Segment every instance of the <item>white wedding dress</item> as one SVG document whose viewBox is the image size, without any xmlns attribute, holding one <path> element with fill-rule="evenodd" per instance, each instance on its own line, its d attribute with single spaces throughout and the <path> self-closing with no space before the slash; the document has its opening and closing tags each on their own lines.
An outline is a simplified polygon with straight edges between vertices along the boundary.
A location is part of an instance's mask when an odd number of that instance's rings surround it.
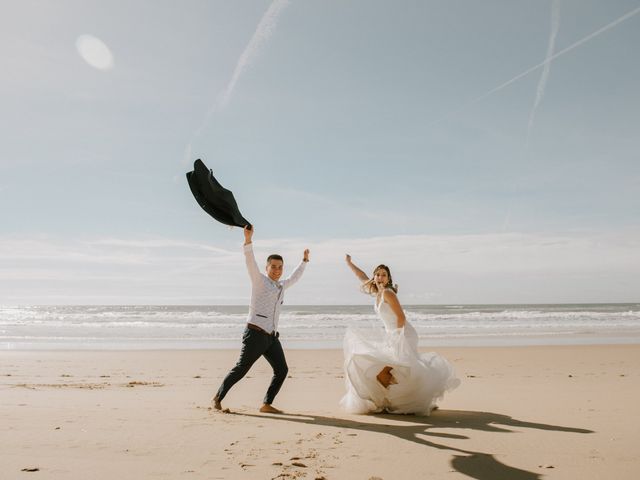
<svg viewBox="0 0 640 480">
<path fill-rule="evenodd" d="M 413 326 L 406 320 L 404 328 L 397 328 L 397 318 L 389 304 L 383 301 L 380 306 L 374 307 L 385 328 L 385 333 L 382 338 L 372 339 L 364 332 L 352 329 L 347 330 L 344 340 L 345 371 L 346 393 L 339 403 L 347 412 L 359 414 L 372 413 L 385 411 L 390 413 L 428 415 L 443 397 L 445 392 L 456 388 L 460 382 L 456 377 L 450 363 L 444 357 L 432 352 L 421 355 L 418 351 L 418 335 Z M 391 373 L 397 382 L 385 388 L 376 378 L 379 372 L 386 366 L 392 367 Z"/>
</svg>

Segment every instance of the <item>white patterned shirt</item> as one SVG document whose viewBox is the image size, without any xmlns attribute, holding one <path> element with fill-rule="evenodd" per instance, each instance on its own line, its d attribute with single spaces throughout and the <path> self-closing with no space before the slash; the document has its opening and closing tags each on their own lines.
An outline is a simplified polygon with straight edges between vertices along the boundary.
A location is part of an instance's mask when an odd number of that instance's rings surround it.
<svg viewBox="0 0 640 480">
<path fill-rule="evenodd" d="M 291 275 L 283 280 L 274 281 L 260 271 L 256 262 L 251 243 L 243 246 L 247 268 L 252 284 L 251 300 L 249 313 L 247 318 L 247 322 L 260 327 L 268 333 L 272 333 L 277 330 L 278 322 L 281 308 L 284 298 L 284 291 L 298 281 L 303 274 L 307 262 L 301 261 L 299 265 L 295 268 Z"/>
</svg>

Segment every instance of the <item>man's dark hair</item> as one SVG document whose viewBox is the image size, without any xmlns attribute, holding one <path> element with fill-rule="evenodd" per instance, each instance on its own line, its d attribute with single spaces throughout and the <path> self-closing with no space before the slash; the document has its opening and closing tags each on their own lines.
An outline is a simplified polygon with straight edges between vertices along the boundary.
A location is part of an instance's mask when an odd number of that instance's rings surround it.
<svg viewBox="0 0 640 480">
<path fill-rule="evenodd" d="M 268 265 L 271 261 L 272 260 L 279 260 L 283 262 L 284 263 L 283 257 L 281 255 L 277 254 L 272 254 L 267 257 L 267 263 Z"/>
</svg>

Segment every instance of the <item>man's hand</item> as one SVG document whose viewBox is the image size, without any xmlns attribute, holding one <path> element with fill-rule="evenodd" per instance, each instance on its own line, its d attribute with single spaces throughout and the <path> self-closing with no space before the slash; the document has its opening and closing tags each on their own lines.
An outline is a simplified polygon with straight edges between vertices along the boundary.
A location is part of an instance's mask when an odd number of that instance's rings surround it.
<svg viewBox="0 0 640 480">
<path fill-rule="evenodd" d="M 347 264 L 351 264 L 351 255 L 347 254 L 346 253 L 345 260 Z"/>
<path fill-rule="evenodd" d="M 245 226 L 244 229 L 245 245 L 251 244 L 252 242 L 252 238 L 254 231 L 254 230 L 253 226 Z"/>
<path fill-rule="evenodd" d="M 303 253 L 303 261 L 305 262 L 309 262 L 309 249 L 305 249 Z"/>
</svg>

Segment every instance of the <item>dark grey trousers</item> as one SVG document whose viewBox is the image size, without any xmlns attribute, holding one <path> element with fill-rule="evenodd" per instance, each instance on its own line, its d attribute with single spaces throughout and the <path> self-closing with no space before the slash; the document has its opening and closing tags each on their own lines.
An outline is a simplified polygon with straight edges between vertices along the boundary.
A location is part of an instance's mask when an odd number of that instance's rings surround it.
<svg viewBox="0 0 640 480">
<path fill-rule="evenodd" d="M 283 350 L 278 337 L 262 332 L 246 328 L 243 334 L 242 341 L 242 346 L 240 356 L 236 364 L 227 375 L 223 381 L 216 395 L 220 402 L 224 398 L 233 385 L 245 376 L 256 361 L 263 355 L 273 369 L 273 376 L 270 385 L 264 398 L 264 404 L 272 404 L 274 399 L 286 378 L 288 372 L 288 368 Z"/>
</svg>

